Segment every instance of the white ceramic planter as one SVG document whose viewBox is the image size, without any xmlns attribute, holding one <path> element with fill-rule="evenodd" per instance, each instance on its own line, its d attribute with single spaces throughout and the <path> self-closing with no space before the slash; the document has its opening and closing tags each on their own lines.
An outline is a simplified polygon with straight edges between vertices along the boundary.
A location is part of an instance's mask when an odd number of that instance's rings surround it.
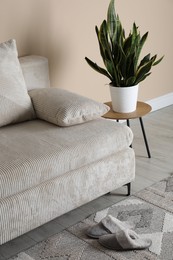
<svg viewBox="0 0 173 260">
<path fill-rule="evenodd" d="M 124 113 L 130 113 L 136 110 L 138 94 L 138 91 L 139 85 L 127 87 L 119 87 L 111 86 L 110 84 L 110 91 L 112 103 L 112 107 L 115 112 Z"/>
</svg>

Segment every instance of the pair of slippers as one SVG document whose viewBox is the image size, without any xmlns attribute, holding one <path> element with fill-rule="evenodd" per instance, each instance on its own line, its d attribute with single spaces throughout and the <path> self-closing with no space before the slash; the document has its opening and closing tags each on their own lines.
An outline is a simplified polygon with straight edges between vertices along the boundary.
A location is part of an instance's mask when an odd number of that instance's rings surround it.
<svg viewBox="0 0 173 260">
<path fill-rule="evenodd" d="M 87 235 L 92 238 L 98 238 L 99 243 L 103 246 L 109 249 L 114 250 L 120 251 L 127 250 L 140 250 L 148 248 L 151 246 L 152 242 L 150 239 L 143 238 L 135 232 L 129 228 L 127 224 L 124 223 L 110 215 L 109 215 L 104 218 L 97 224 L 91 227 L 87 230 Z"/>
</svg>

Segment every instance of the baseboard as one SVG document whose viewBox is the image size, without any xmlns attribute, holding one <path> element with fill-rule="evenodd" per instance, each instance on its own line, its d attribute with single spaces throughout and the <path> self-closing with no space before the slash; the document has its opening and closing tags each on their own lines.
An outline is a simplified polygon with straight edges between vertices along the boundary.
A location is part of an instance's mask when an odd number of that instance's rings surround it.
<svg viewBox="0 0 173 260">
<path fill-rule="evenodd" d="M 148 103 L 150 106 L 151 104 L 152 110 L 152 112 L 168 106 L 171 105 L 173 105 L 173 92 L 170 93 L 156 98 L 155 98 L 145 102 Z"/>
</svg>

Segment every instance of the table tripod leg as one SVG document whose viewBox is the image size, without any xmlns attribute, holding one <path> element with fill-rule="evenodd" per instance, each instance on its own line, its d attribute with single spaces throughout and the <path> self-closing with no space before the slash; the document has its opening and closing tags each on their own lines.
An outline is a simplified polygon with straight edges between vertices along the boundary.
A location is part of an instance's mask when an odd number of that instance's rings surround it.
<svg viewBox="0 0 173 260">
<path fill-rule="evenodd" d="M 127 126 L 130 127 L 130 121 L 131 120 L 127 119 Z M 132 144 L 130 146 L 132 149 Z"/>
<path fill-rule="evenodd" d="M 148 158 L 151 158 L 151 156 L 148 144 L 146 136 L 144 127 L 142 117 L 139 117 L 140 122 L 143 135 L 146 147 L 148 155 Z"/>
</svg>

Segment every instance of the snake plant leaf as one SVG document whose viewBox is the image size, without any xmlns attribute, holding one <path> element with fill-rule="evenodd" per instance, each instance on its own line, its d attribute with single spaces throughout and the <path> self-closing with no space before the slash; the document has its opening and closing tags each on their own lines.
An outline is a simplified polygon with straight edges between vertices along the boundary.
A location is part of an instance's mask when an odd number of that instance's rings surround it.
<svg viewBox="0 0 173 260">
<path fill-rule="evenodd" d="M 151 68 L 152 64 L 152 60 L 149 61 L 145 63 L 145 64 L 140 67 L 139 68 L 137 71 L 137 76 L 141 74 L 143 74 L 148 73 L 148 72 Z"/>
<path fill-rule="evenodd" d="M 113 73 L 114 77 L 112 77 L 111 84 L 114 86 L 120 87 L 120 79 L 121 77 L 116 69 L 115 71 L 114 69 Z"/>
<path fill-rule="evenodd" d="M 112 47 L 108 39 L 107 30 L 107 24 L 105 19 L 101 25 L 99 33 L 99 40 L 105 54 L 107 54 L 104 56 L 107 56 L 107 60 L 111 60 L 110 61 L 112 65 L 112 70 L 113 74 L 111 75 L 114 79 L 114 82 L 118 82 L 117 75 L 114 63 L 114 60 L 112 54 Z"/>
<path fill-rule="evenodd" d="M 135 75 L 135 53 L 130 54 L 132 53 L 130 53 L 127 58 L 126 65 L 126 72 L 127 78 L 128 78 Z"/>
<path fill-rule="evenodd" d="M 120 73 L 121 71 L 121 76 L 122 78 L 126 78 L 127 76 L 127 58 L 124 52 L 121 48 L 122 47 L 118 47 L 120 48 L 121 57 L 120 55 L 120 61 L 118 63 Z"/>
<path fill-rule="evenodd" d="M 113 61 L 114 65 L 113 67 L 115 68 L 113 72 L 113 75 L 115 75 L 114 80 L 115 83 L 116 81 L 116 86 L 120 86 L 121 84 L 121 79 L 123 78 L 126 71 L 126 67 L 125 58 L 126 58 L 120 46 L 116 43 L 115 43 L 112 55 L 113 55 Z M 122 72 L 121 70 L 120 68 L 122 68 Z"/>
<path fill-rule="evenodd" d="M 148 32 L 146 32 L 142 37 L 140 41 L 140 48 L 142 48 L 144 44 L 145 43 L 148 36 Z"/>
<path fill-rule="evenodd" d="M 120 51 L 119 46 L 116 41 L 114 45 L 112 48 L 112 57 L 113 55 L 114 64 L 117 64 L 119 61 L 119 53 Z"/>
<path fill-rule="evenodd" d="M 138 33 L 138 29 L 135 23 L 133 23 L 132 35 L 131 33 L 132 37 L 132 46 L 134 46 L 136 42 L 136 40 Z"/>
<path fill-rule="evenodd" d="M 133 86 L 135 84 L 136 78 L 137 77 L 133 76 L 131 77 L 126 80 L 126 84 L 124 85 Z"/>
<path fill-rule="evenodd" d="M 120 63 L 122 59 L 123 53 L 123 51 L 120 45 L 116 44 L 116 50 L 117 50 L 114 56 L 114 59 L 115 65 L 119 66 Z"/>
<path fill-rule="evenodd" d="M 85 59 L 90 66 L 95 70 L 100 73 L 108 77 L 111 81 L 112 83 L 112 78 L 106 70 L 100 67 L 95 63 L 90 60 L 89 58 L 85 57 Z"/>
<path fill-rule="evenodd" d="M 163 55 L 162 57 L 155 62 L 153 63 L 153 67 L 154 66 L 160 63 L 164 57 Z"/>
<path fill-rule="evenodd" d="M 137 48 L 136 58 L 135 67 L 137 67 L 140 54 L 144 44 L 148 36 L 148 32 L 146 32 L 142 37 L 140 40 L 138 50 Z"/>
<path fill-rule="evenodd" d="M 155 56 L 151 57 L 151 59 L 150 60 L 152 61 L 152 65 L 154 63 L 157 57 L 157 55 L 153 55 Z"/>
<path fill-rule="evenodd" d="M 111 52 L 111 48 L 110 44 L 108 40 L 107 31 L 107 25 L 105 20 L 104 20 L 100 27 L 99 36 L 98 34 L 100 44 L 101 44 L 103 51 L 105 51 L 106 50 L 109 56 L 110 61 L 112 58 Z"/>
<path fill-rule="evenodd" d="M 110 75 L 113 75 L 114 73 L 112 64 L 109 60 L 105 60 L 105 65 Z"/>
<path fill-rule="evenodd" d="M 103 21 L 102 25 L 101 23 L 100 32 L 97 28 L 96 34 L 97 32 L 98 38 L 100 49 L 101 54 L 103 61 L 106 67 L 108 61 L 112 61 L 111 48 L 109 44 L 106 32 L 106 21 Z"/>
<path fill-rule="evenodd" d="M 114 5 L 114 0 L 111 0 L 108 8 L 107 17 L 107 22 L 108 32 L 111 40 L 112 38 L 113 40 L 114 35 L 116 31 L 116 15 Z"/>
<path fill-rule="evenodd" d="M 141 61 L 138 67 L 138 68 L 142 66 L 147 62 L 151 59 L 150 58 L 151 54 L 150 53 L 146 55 Z"/>
<path fill-rule="evenodd" d="M 139 34 L 137 29 L 138 29 L 135 23 L 133 23 L 133 27 L 132 32 L 130 31 L 129 37 L 131 41 L 130 40 L 130 45 L 128 50 L 128 54 L 131 53 L 131 54 L 135 52 L 137 53 L 137 50 L 139 46 L 140 42 L 140 34 Z"/>
<path fill-rule="evenodd" d="M 139 68 L 136 74 L 136 81 L 141 81 L 141 80 L 145 75 L 146 74 L 151 70 L 152 64 L 152 60 L 151 60 Z"/>
<path fill-rule="evenodd" d="M 127 57 L 131 49 L 132 41 L 132 34 L 128 34 L 130 35 L 125 39 L 123 47 L 124 52 Z"/>
<path fill-rule="evenodd" d="M 135 81 L 134 85 L 137 85 L 138 84 L 147 78 L 151 73 L 152 72 L 148 73 L 142 76 L 142 77 Z"/>
<path fill-rule="evenodd" d="M 109 59 L 109 58 L 106 51 L 104 50 L 101 43 L 100 44 L 99 35 L 99 31 L 97 26 L 96 25 L 95 29 L 97 36 L 98 41 L 100 50 L 100 53 L 102 57 L 102 58 L 105 65 L 105 61 Z"/>
<path fill-rule="evenodd" d="M 117 20 L 116 21 L 117 27 L 116 36 L 116 40 L 121 47 L 123 46 L 124 31 L 122 27 L 122 25 L 118 15 L 117 16 Z"/>
</svg>

